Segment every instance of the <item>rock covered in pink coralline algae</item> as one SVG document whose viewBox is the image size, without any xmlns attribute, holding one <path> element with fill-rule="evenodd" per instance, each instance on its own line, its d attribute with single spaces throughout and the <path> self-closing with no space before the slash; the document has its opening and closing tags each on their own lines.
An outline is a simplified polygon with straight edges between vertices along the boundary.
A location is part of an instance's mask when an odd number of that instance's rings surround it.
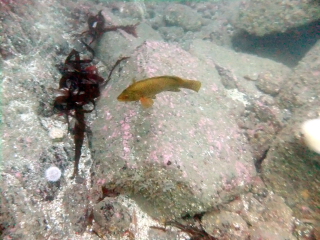
<svg viewBox="0 0 320 240">
<path fill-rule="evenodd" d="M 303 132 L 301 128 L 302 123 L 308 120 L 318 118 L 320 110 L 320 102 L 319 98 L 320 92 L 319 80 L 320 72 L 320 40 L 315 45 L 292 71 L 283 85 L 276 101 L 279 107 L 288 109 L 293 112 L 291 118 L 287 121 L 285 126 L 277 135 L 271 144 L 270 149 L 266 158 L 262 164 L 262 175 L 265 182 L 274 192 L 284 197 L 289 206 L 291 207 L 297 217 L 304 218 L 311 218 L 315 222 L 319 222 L 313 214 L 307 217 L 302 209 L 307 207 L 314 211 L 318 211 L 318 207 L 320 203 L 320 170 L 319 165 L 320 159 L 320 155 L 308 148 L 304 141 Z"/>
<path fill-rule="evenodd" d="M 296 240 L 296 238 L 290 234 L 290 233 L 283 229 L 282 228 L 278 223 L 274 222 L 260 222 L 259 225 L 255 226 L 252 227 L 250 233 L 250 239 L 255 240 L 267 240 L 271 239 L 276 240 Z"/>
<path fill-rule="evenodd" d="M 178 217 L 189 214 L 200 213 L 222 202 L 243 191 L 250 185 L 255 172 L 252 156 L 249 153 L 246 139 L 238 128 L 236 121 L 243 106 L 224 95 L 224 91 L 215 68 L 208 65 L 177 46 L 155 41 L 147 41 L 137 49 L 129 60 L 121 65 L 122 71 L 114 74 L 112 79 L 104 91 L 97 107 L 98 111 L 98 117 L 92 125 L 93 135 L 92 143 L 95 162 L 92 171 L 96 182 L 103 182 L 106 189 L 116 189 L 121 192 L 131 193 L 151 215 L 158 218 L 169 217 Z M 119 103 L 116 98 L 132 81 L 160 75 L 174 75 L 189 79 L 195 79 L 202 82 L 202 87 L 198 93 L 184 89 L 180 92 L 165 92 L 158 94 L 153 106 L 148 109 L 144 109 L 139 102 Z"/>
<path fill-rule="evenodd" d="M 218 239 L 225 239 L 244 240 L 248 239 L 249 231 L 247 224 L 237 213 L 225 211 L 222 211 L 218 214 L 214 212 L 207 213 L 203 216 L 202 221 L 202 225 L 206 232 L 212 236 Z"/>
<path fill-rule="evenodd" d="M 203 21 L 199 13 L 198 13 L 191 8 L 182 4 L 171 4 L 165 9 L 165 13 L 164 17 L 165 21 L 168 26 L 177 26 L 181 27 L 186 31 L 196 31 L 200 29 Z"/>
<path fill-rule="evenodd" d="M 128 208 L 119 203 L 116 198 L 107 197 L 93 207 L 93 217 L 95 221 L 94 226 L 93 224 L 93 229 L 97 232 L 102 236 L 106 235 L 111 232 L 114 233 L 123 233 L 129 229 L 130 224 L 132 221 Z"/>
<path fill-rule="evenodd" d="M 317 41 L 316 43 L 288 76 L 286 81 L 284 83 L 276 100 L 281 108 L 286 108 L 291 110 L 300 107 L 305 108 L 306 105 L 311 105 L 316 102 L 319 97 L 320 89 L 319 83 L 320 69 L 320 41 Z"/>
<path fill-rule="evenodd" d="M 248 235 L 250 234 L 250 239 L 268 240 L 271 239 L 288 239 L 292 240 L 296 239 L 292 233 L 294 221 L 292 210 L 285 204 L 284 199 L 273 193 L 266 190 L 265 186 L 261 185 L 259 177 L 256 177 L 251 192 L 241 195 L 231 202 L 222 206 L 222 210 L 219 212 L 206 213 L 202 219 L 202 223 L 207 232 L 218 239 L 248 239 Z M 249 229 L 247 226 L 248 223 Z"/>
<path fill-rule="evenodd" d="M 235 23 L 239 28 L 257 36 L 261 36 L 275 32 L 284 32 L 291 28 L 304 25 L 320 19 L 320 12 L 319 5 L 314 1 L 302 1 L 280 0 L 265 1 L 255 0 L 250 1 L 242 1 L 240 8 L 239 17 Z"/>
</svg>

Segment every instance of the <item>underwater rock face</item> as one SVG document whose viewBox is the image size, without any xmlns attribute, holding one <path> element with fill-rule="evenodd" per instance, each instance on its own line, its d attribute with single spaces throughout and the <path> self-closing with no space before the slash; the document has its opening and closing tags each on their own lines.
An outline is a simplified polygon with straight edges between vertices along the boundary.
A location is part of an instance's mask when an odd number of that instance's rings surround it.
<svg viewBox="0 0 320 240">
<path fill-rule="evenodd" d="M 320 40 L 316 45 L 312 48 L 293 71 L 288 76 L 281 89 L 280 93 L 276 99 L 276 103 L 282 108 L 286 108 L 292 111 L 292 116 L 287 123 L 285 128 L 279 133 L 272 144 L 267 156 L 262 165 L 262 170 L 263 177 L 269 187 L 271 187 L 275 192 L 284 197 L 289 205 L 293 207 L 294 212 L 299 216 L 304 214 L 301 207 L 308 206 L 313 212 L 320 203 L 320 194 L 319 190 L 320 180 L 319 164 L 320 160 L 320 155 L 309 149 L 304 143 L 301 131 L 301 124 L 307 120 L 319 117 L 320 107 L 319 97 L 320 93 L 319 81 L 320 67 Z"/>
<path fill-rule="evenodd" d="M 234 22 L 238 29 L 244 30 L 251 34 L 258 36 L 263 36 L 270 33 L 277 32 L 284 32 L 291 28 L 307 24 L 320 19 L 320 7 L 318 2 L 310 0 L 306 1 L 278 0 L 267 1 L 255 0 L 243 1 L 240 8 L 239 18 Z"/>
<path fill-rule="evenodd" d="M 265 159 L 262 163 L 262 176 L 267 186 L 278 194 L 284 197 L 286 202 L 293 210 L 295 216 L 311 219 L 319 222 L 312 212 L 316 210 L 320 203 L 320 193 L 319 189 L 320 183 L 320 173 L 319 169 L 320 155 L 310 150 L 304 143 L 301 131 L 301 124 L 307 120 L 319 117 L 320 107 L 319 97 L 320 93 L 319 81 L 320 67 L 320 40 L 317 43 L 300 62 L 297 67 L 292 70 L 285 79 L 278 95 L 276 98 L 276 103 L 279 108 L 286 108 L 287 112 L 292 112 L 292 116 L 288 119 L 286 119 L 285 126 L 276 136 Z M 307 214 L 303 209 L 307 207 L 311 209 L 311 212 Z"/>
<path fill-rule="evenodd" d="M 89 207 L 88 189 L 83 185 L 77 184 L 79 185 L 74 185 L 70 188 L 65 191 L 63 201 L 63 205 L 65 209 L 65 212 L 68 214 L 73 230 L 79 234 L 83 234 L 86 229 L 88 223 Z"/>
<path fill-rule="evenodd" d="M 217 239 L 227 239 L 244 240 L 248 239 L 249 233 L 247 224 L 238 214 L 231 212 L 226 211 L 222 211 L 218 214 L 214 212 L 205 214 L 202 219 L 202 225 L 206 232 Z"/>
<path fill-rule="evenodd" d="M 183 38 L 184 34 L 185 35 L 184 31 L 182 27 L 172 26 L 170 27 L 161 27 L 159 28 L 159 32 L 160 32 L 164 39 L 164 40 L 169 42 L 172 41 L 178 41 Z"/>
<path fill-rule="evenodd" d="M 170 26 L 177 26 L 181 27 L 186 31 L 198 31 L 202 24 L 202 19 L 199 13 L 198 13 L 191 8 L 187 6 L 180 4 L 170 4 L 166 9 L 164 15 L 164 19 L 167 25 Z"/>
<path fill-rule="evenodd" d="M 320 39 L 310 50 L 300 62 L 288 76 L 281 89 L 276 99 L 278 104 L 283 108 L 294 109 L 299 107 L 300 108 L 304 106 L 312 104 L 317 101 L 320 91 L 319 79 L 320 73 Z"/>
<path fill-rule="evenodd" d="M 122 56 L 130 56 L 138 46 L 148 39 L 157 40 L 162 40 L 162 38 L 158 32 L 152 29 L 152 27 L 145 23 L 140 23 L 137 21 L 125 21 L 120 19 L 116 16 L 107 8 L 102 8 L 103 12 L 102 13 L 103 17 L 108 20 L 109 24 L 111 23 L 115 25 L 130 25 L 139 23 L 136 30 L 137 32 L 137 38 L 121 30 L 115 32 L 111 32 L 102 36 L 100 40 L 95 49 L 97 56 L 101 61 L 110 66 L 113 66 L 116 61 Z"/>
<path fill-rule="evenodd" d="M 1 120 L 3 124 L 2 153 L 0 165 L 1 173 L 0 185 L 1 189 L 0 200 L 2 204 L 0 209 L 1 239 L 45 239 L 52 238 L 61 239 L 73 231 L 68 217 L 62 217 L 61 224 L 57 224 L 59 216 L 65 216 L 60 203 L 51 208 L 53 200 L 56 199 L 61 190 L 59 183 L 49 183 L 45 177 L 45 170 L 53 165 L 64 171 L 69 164 L 64 148 L 68 148 L 68 143 L 63 147 L 61 142 L 53 142 L 49 135 L 50 130 L 54 128 L 66 130 L 61 123 L 55 122 L 49 119 L 52 114 L 51 97 L 48 88 L 58 84 L 54 76 L 60 76 L 54 64 L 60 61 L 59 57 L 70 50 L 65 44 L 64 33 L 71 29 L 65 23 L 72 19 L 61 12 L 69 12 L 66 7 L 57 2 L 53 5 L 50 1 L 37 1 L 24 0 L 20 1 L 0 1 L 1 17 L 3 25 L 1 53 L 2 57 L 1 61 L 3 77 L 1 84 L 1 89 L 3 93 L 1 101 L 2 107 Z M 66 186 L 63 175 L 60 181 L 62 186 Z M 4 48 L 7 53 L 3 54 Z"/>
<path fill-rule="evenodd" d="M 320 180 L 320 173 L 319 169 L 320 155 L 308 149 L 307 145 L 304 145 L 302 136 L 300 132 L 300 126 L 305 120 L 315 118 L 320 110 L 319 102 L 311 106 L 296 110 L 286 127 L 281 131 L 278 134 L 271 146 L 266 158 L 262 163 L 262 175 L 267 186 L 280 195 L 284 197 L 289 206 L 293 208 L 295 214 L 299 216 L 303 215 L 302 207 L 307 206 L 314 210 L 320 202 L 320 194 L 319 190 Z"/>
<path fill-rule="evenodd" d="M 257 92 L 256 80 L 265 72 L 272 72 L 275 77 L 270 79 L 270 83 L 266 80 L 266 84 L 276 84 L 273 82 L 279 82 L 278 77 L 287 75 L 292 70 L 285 65 L 266 58 L 257 57 L 257 56 L 249 54 L 237 52 L 227 48 L 219 46 L 211 42 L 196 39 L 191 42 L 189 52 L 211 66 L 216 67 L 222 82 L 226 88 L 235 88 L 239 91 L 251 97 L 255 98 L 264 94 Z M 226 81 L 229 84 L 225 84 Z"/>
<path fill-rule="evenodd" d="M 291 240 L 297 239 L 292 235 L 292 230 L 294 227 L 293 211 L 285 204 L 284 199 L 269 191 L 265 187 L 261 179 L 257 176 L 250 192 L 239 197 L 223 206 L 221 212 L 211 212 L 205 214 L 202 219 L 203 227 L 211 229 L 207 231 L 219 239 L 248 239 L 247 236 L 251 239 L 293 239 Z M 219 234 L 224 236 L 217 237 Z"/>
<path fill-rule="evenodd" d="M 269 94 L 273 96 L 278 94 L 280 90 L 283 83 L 283 78 L 280 76 L 282 75 L 278 76 L 277 75 L 271 72 L 267 71 L 268 72 L 264 72 L 258 75 L 258 78 L 256 82 L 256 85 L 259 90 L 267 94 Z"/>
<path fill-rule="evenodd" d="M 117 201 L 117 198 L 109 198 L 107 197 L 93 207 L 93 217 L 95 221 L 93 228 L 98 232 L 100 236 L 106 235 L 109 232 L 115 233 L 117 234 L 122 233 L 122 234 L 130 228 L 130 224 L 132 220 L 130 214 L 129 210 L 127 208 Z"/>
<path fill-rule="evenodd" d="M 162 42 L 146 41 L 122 67 L 122 71 L 110 81 L 97 105 L 98 117 L 92 125 L 93 137 L 92 142 L 95 164 L 92 171 L 95 175 L 95 181 L 105 182 L 104 187 L 108 189 L 116 189 L 121 192 L 131 194 L 132 198 L 138 197 L 143 206 L 153 208 L 148 213 L 157 218 L 168 217 L 180 217 L 188 214 L 192 215 L 203 211 L 228 199 L 236 194 L 245 191 L 255 173 L 253 162 L 245 137 L 240 131 L 236 122 L 241 104 L 222 96 L 223 88 L 215 69 L 186 52 L 177 46 Z M 158 94 L 152 107 L 148 109 L 142 108 L 140 102 L 119 103 L 116 98 L 131 83 L 133 78 L 137 80 L 149 77 L 167 74 L 202 81 L 202 87 L 198 93 L 183 89 L 181 92 L 165 92 Z"/>
<path fill-rule="evenodd" d="M 298 239 L 293 236 L 287 231 L 283 229 L 282 228 L 278 223 L 274 222 L 262 222 L 257 225 L 258 226 L 253 226 L 250 230 L 250 239 L 255 240 L 267 239 L 278 240 L 294 240 Z"/>
<path fill-rule="evenodd" d="M 144 23 L 138 25 L 138 39 L 120 30 L 104 35 L 94 50 L 110 67 L 121 54 L 132 57 L 117 68 L 99 103 L 96 113 L 88 114 L 88 127 L 98 115 L 98 121 L 95 125 L 95 139 L 92 150 L 95 154 L 95 164 L 89 174 L 92 162 L 88 144 L 84 144 L 80 164 L 82 181 L 69 180 L 73 166 L 74 143 L 63 117 L 53 114 L 52 105 L 54 98 L 49 88 L 56 88 L 61 76 L 55 65 L 64 61 L 72 48 L 80 49 L 75 35 L 87 29 L 86 21 L 89 14 L 95 14 L 102 8 L 108 17 L 108 11 L 93 2 L 86 4 L 78 2 L 40 1 L 0 1 L 1 7 L 5 6 L 0 14 L 4 23 L 2 56 L 3 60 L 3 96 L 2 100 L 3 136 L 0 188 L 0 215 L 1 239 L 97 239 L 89 226 L 91 209 L 100 210 L 109 199 L 97 204 L 94 200 L 101 197 L 101 186 L 115 196 L 118 190 L 128 194 L 156 218 L 187 215 L 210 209 L 226 200 L 231 207 L 227 211 L 238 215 L 247 222 L 252 239 L 259 239 L 263 236 L 270 239 L 290 239 L 291 212 L 282 201 L 267 202 L 268 190 L 253 186 L 258 183 L 253 164 L 247 141 L 243 137 L 244 131 L 235 123 L 243 109 L 243 105 L 229 98 L 221 82 L 223 73 L 219 75 L 215 69 L 215 62 L 232 74 L 225 74 L 230 80 L 235 80 L 237 90 L 251 97 L 262 94 L 255 87 L 255 82 L 245 80 L 244 75 L 255 81 L 261 70 L 281 69 L 281 65 L 268 60 L 234 52 L 200 39 L 192 40 L 192 56 L 175 45 L 163 43 L 159 34 Z M 312 195 L 318 196 L 319 174 L 313 162 L 319 160 L 319 156 L 301 146 L 298 132 L 294 132 L 304 119 L 317 117 L 319 102 L 307 98 L 303 101 L 309 108 L 293 115 L 298 118 L 288 124 L 292 127 L 285 130 L 288 138 L 276 139 L 275 146 L 279 145 L 277 156 L 272 148 L 265 164 L 264 178 L 270 185 L 280 183 L 274 189 L 280 194 L 284 193 L 287 201 L 312 215 L 312 209 L 300 204 L 301 198 L 307 199 L 306 203 L 318 201 Z M 203 85 L 198 94 L 184 89 L 180 92 L 165 92 L 158 95 L 153 108 L 144 110 L 139 103 L 121 103 L 116 100 L 117 95 L 130 84 L 133 77 L 137 80 L 161 74 L 170 74 L 202 81 Z M 131 207 L 137 205 L 131 199 L 129 211 L 117 203 L 115 209 L 124 216 L 112 215 L 119 229 L 127 230 L 129 223 L 136 239 L 175 239 L 182 232 L 173 229 L 149 228 L 162 222 L 153 223 L 142 210 L 135 214 Z M 317 97 L 318 61 L 314 53 L 307 65 L 314 67 L 305 68 L 301 65 L 308 77 L 300 79 L 315 87 L 312 97 Z M 271 108 L 257 101 L 254 107 L 259 120 L 272 129 Z M 57 183 L 47 182 L 44 171 L 51 166 L 57 166 L 63 174 Z M 109 232 L 109 228 L 101 229 L 96 220 L 105 228 L 108 220 L 99 217 L 96 212 L 95 226 L 98 233 Z M 99 69 L 106 78 L 109 68 L 99 62 Z M 148 41 L 136 49 L 141 44 L 152 36 L 161 42 Z M 313 233 L 309 230 L 310 238 L 319 236 L 319 230 Z M 258 150 L 269 144 L 259 142 Z M 253 185 L 248 194 L 246 188 L 252 181 Z M 113 212 L 101 211 L 107 217 Z M 300 224 L 301 232 L 307 226 Z M 142 238 L 141 232 L 150 233 Z M 235 194 L 234 202 L 228 202 Z M 227 206 L 222 204 L 218 207 L 223 209 Z M 271 132 L 270 139 L 277 133 Z M 256 128 L 259 134 L 264 131 Z M 295 182 L 301 184 L 296 188 Z"/>
</svg>

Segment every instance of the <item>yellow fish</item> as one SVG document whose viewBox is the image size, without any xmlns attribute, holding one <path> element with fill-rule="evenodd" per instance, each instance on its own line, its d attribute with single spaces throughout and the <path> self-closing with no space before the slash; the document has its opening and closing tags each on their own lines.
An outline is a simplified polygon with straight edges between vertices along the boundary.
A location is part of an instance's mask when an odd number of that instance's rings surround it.
<svg viewBox="0 0 320 240">
<path fill-rule="evenodd" d="M 123 91 L 117 98 L 120 101 L 126 102 L 129 101 L 136 101 L 140 100 L 142 106 L 147 108 L 153 105 L 153 99 L 155 99 L 155 95 L 161 92 L 166 91 L 171 91 L 178 92 L 181 90 L 178 88 L 185 88 L 193 90 L 198 92 L 201 86 L 201 81 L 183 79 L 175 76 L 157 76 L 159 77 L 154 77 L 135 82 Z"/>
</svg>

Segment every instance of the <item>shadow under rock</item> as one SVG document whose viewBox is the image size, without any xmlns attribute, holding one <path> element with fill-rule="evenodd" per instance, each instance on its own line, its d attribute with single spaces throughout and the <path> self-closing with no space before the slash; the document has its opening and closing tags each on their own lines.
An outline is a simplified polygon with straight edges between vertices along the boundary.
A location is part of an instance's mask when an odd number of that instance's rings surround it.
<svg viewBox="0 0 320 240">
<path fill-rule="evenodd" d="M 304 56 L 320 38 L 320 20 L 298 27 L 292 28 L 288 31 L 283 33 L 278 32 L 266 35 L 261 37 L 249 34 L 249 33 L 244 31 L 240 32 L 233 37 L 232 42 L 233 47 L 236 51 L 243 52 L 256 55 L 262 57 L 269 58 L 275 61 L 280 62 L 290 67 L 295 67 L 298 63 Z"/>
</svg>

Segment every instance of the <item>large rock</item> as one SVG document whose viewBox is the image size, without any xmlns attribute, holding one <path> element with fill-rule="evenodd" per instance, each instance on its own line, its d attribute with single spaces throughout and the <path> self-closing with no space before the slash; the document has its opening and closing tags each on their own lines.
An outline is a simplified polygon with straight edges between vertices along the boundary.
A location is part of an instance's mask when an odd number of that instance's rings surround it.
<svg viewBox="0 0 320 240">
<path fill-rule="evenodd" d="M 114 15 L 111 11 L 106 8 L 103 8 L 103 13 L 104 18 L 109 20 L 110 24 L 117 26 L 122 25 L 124 26 L 129 25 L 133 25 L 137 24 L 136 29 L 137 37 L 135 37 L 122 30 L 111 32 L 102 36 L 95 49 L 98 57 L 106 64 L 112 66 L 120 57 L 129 56 L 135 51 L 135 49 L 148 39 L 149 40 L 163 40 L 159 33 L 152 29 L 152 27 L 145 23 L 140 23 L 136 21 L 132 22 L 133 21 L 123 20 Z"/>
<path fill-rule="evenodd" d="M 315 210 L 320 203 L 320 193 L 319 189 L 320 181 L 319 175 L 320 177 L 319 165 L 320 157 L 317 153 L 313 152 L 306 147 L 303 142 L 303 137 L 300 132 L 302 122 L 308 119 L 316 118 L 320 110 L 318 101 L 318 103 L 310 107 L 306 107 L 300 110 L 296 110 L 296 112 L 286 126 L 277 136 L 270 149 L 266 158 L 262 164 L 262 170 L 263 178 L 268 186 L 274 191 L 284 197 L 289 206 L 293 207 L 296 216 L 302 216 L 305 214 L 302 206 L 304 205 Z"/>
<path fill-rule="evenodd" d="M 98 117 L 93 124 L 93 152 L 96 166 L 92 171 L 95 175 L 96 182 L 104 179 L 106 189 L 114 188 L 121 192 L 130 194 L 141 201 L 143 206 L 152 206 L 151 215 L 158 218 L 164 217 L 178 217 L 200 213 L 231 198 L 238 193 L 243 192 L 255 174 L 255 170 L 245 137 L 240 132 L 235 120 L 242 108 L 240 104 L 224 96 L 223 91 L 217 72 L 208 65 L 181 49 L 177 46 L 155 41 L 146 41 L 135 53 L 127 63 L 122 65 L 120 75 L 114 77 L 104 92 L 97 106 L 98 111 Z M 202 82 L 202 87 L 198 93 L 186 90 L 177 93 L 169 92 L 158 94 L 153 107 L 149 109 L 143 109 L 138 101 L 128 103 L 118 102 L 116 98 L 131 82 L 133 78 L 138 79 L 160 75 L 175 75 L 185 78 L 198 80 Z"/>
<path fill-rule="evenodd" d="M 239 19 L 236 20 L 235 24 L 238 28 L 246 31 L 253 35 L 260 36 L 276 32 L 284 32 L 291 28 L 301 26 L 320 19 L 320 11 L 319 2 L 311 0 L 303 1 L 281 0 L 264 1 L 258 0 L 252 0 L 250 1 L 244 1 L 241 6 L 239 15 Z"/>
<path fill-rule="evenodd" d="M 319 188 L 320 182 L 320 175 L 319 167 L 320 155 L 308 149 L 303 141 L 303 136 L 301 133 L 301 124 L 308 119 L 318 118 L 320 110 L 319 106 L 320 102 L 319 98 L 320 92 L 319 82 L 320 64 L 320 60 L 319 56 L 320 50 L 320 41 L 313 47 L 289 76 L 286 80 L 278 96 L 277 101 L 280 107 L 288 108 L 292 113 L 292 117 L 287 123 L 285 128 L 278 134 L 269 151 L 267 157 L 263 163 L 262 168 L 263 177 L 269 187 L 286 198 L 287 203 L 294 208 L 296 215 L 303 215 L 305 214 L 301 206 L 304 205 L 315 210 L 320 205 L 320 192 Z"/>
<path fill-rule="evenodd" d="M 273 73 L 273 76 L 268 79 L 269 84 L 280 81 L 277 79 L 285 76 L 290 70 L 289 68 L 282 64 L 266 58 L 263 58 L 248 54 L 243 53 L 239 53 L 227 48 L 219 46 L 211 42 L 197 39 L 196 39 L 191 42 L 189 51 L 196 56 L 208 64 L 209 66 L 217 68 L 219 74 L 222 82 L 226 88 L 235 89 L 245 94 L 249 97 L 255 97 L 263 95 L 258 90 L 256 86 L 261 76 L 268 72 Z"/>
<path fill-rule="evenodd" d="M 200 15 L 190 7 L 180 4 L 169 4 L 165 11 L 164 18 L 167 25 L 172 26 L 177 26 L 181 27 L 186 31 L 197 31 L 202 25 L 202 19 Z"/>
<path fill-rule="evenodd" d="M 291 110 L 304 107 L 304 106 L 312 104 L 318 101 L 320 90 L 319 82 L 320 70 L 320 40 L 316 43 L 299 63 L 292 72 L 288 75 L 286 80 L 283 85 L 277 99 L 278 104 L 283 108 L 287 108 Z"/>
<path fill-rule="evenodd" d="M 242 100 L 246 105 L 246 109 L 242 115 L 242 117 L 238 119 L 238 123 L 244 131 L 249 141 L 251 150 L 255 161 L 259 162 L 264 156 L 266 152 L 273 140 L 275 135 L 282 127 L 285 116 L 285 111 L 281 111 L 275 103 L 273 97 L 265 93 L 272 93 L 273 96 L 277 91 L 279 84 L 284 80 L 287 73 L 292 70 L 280 63 L 275 62 L 268 59 L 242 53 L 237 53 L 233 51 L 206 41 L 196 39 L 190 44 L 190 51 L 205 62 L 218 70 L 219 76 L 224 86 L 229 89 L 228 94 L 235 99 Z"/>
</svg>

